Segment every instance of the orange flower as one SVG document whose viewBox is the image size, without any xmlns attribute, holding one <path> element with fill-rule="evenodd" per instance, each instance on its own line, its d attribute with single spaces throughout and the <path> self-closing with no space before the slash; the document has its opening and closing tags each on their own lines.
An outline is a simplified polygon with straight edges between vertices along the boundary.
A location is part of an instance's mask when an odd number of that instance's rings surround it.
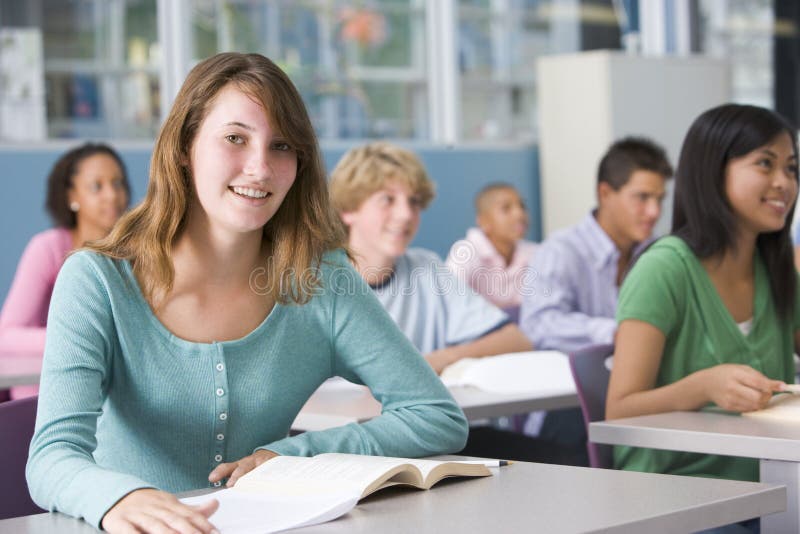
<svg viewBox="0 0 800 534">
<path fill-rule="evenodd" d="M 381 13 L 369 8 L 358 8 L 346 7 L 341 10 L 339 14 L 339 19 L 342 25 L 340 31 L 341 38 L 345 41 L 353 41 L 362 46 L 378 46 L 383 44 L 387 38 L 387 26 L 385 16 Z"/>
</svg>

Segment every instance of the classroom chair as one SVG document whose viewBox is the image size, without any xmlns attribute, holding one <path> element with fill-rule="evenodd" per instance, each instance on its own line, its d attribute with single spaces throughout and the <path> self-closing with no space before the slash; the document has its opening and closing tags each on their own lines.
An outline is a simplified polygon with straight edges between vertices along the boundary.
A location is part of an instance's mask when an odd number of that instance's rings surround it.
<svg viewBox="0 0 800 534">
<path fill-rule="evenodd" d="M 0 487 L 0 519 L 4 519 L 45 512 L 33 503 L 30 497 L 25 475 L 25 468 L 28 457 L 28 450 L 34 431 L 38 396 L 25 398 L 0 403 L 0 428 L 3 436 L 0 440 L 0 471 L 3 475 L 3 483 Z"/>
<path fill-rule="evenodd" d="M 601 421 L 605 419 L 605 406 L 610 372 L 605 365 L 606 359 L 613 354 L 613 345 L 597 345 L 569 354 L 569 363 L 578 394 L 581 410 L 588 434 L 589 423 L 595 421 Z M 587 439 L 587 449 L 590 467 L 613 468 L 612 446 L 593 443 Z"/>
<path fill-rule="evenodd" d="M 501 308 L 508 316 L 510 320 L 515 324 L 519 324 L 520 306 L 510 306 L 508 307 Z"/>
</svg>

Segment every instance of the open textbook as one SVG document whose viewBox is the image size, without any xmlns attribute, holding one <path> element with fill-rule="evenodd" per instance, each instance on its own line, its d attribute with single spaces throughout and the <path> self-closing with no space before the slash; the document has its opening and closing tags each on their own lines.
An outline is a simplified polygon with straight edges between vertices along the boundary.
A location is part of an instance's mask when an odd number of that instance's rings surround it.
<svg viewBox="0 0 800 534">
<path fill-rule="evenodd" d="M 382 488 L 395 485 L 405 485 L 426 490 L 444 478 L 454 476 L 478 477 L 492 475 L 491 471 L 481 462 L 440 461 L 330 453 L 309 457 L 278 456 L 264 463 L 239 479 L 234 487 L 211 494 L 180 499 L 186 504 L 198 504 L 212 498 L 219 499 L 220 507 L 210 520 L 222 534 L 263 534 L 325 522 L 343 515 L 353 508 L 360 499 Z"/>
<path fill-rule="evenodd" d="M 773 396 L 766 407 L 760 410 L 742 413 L 742 415 L 752 417 L 773 419 L 790 422 L 794 422 L 800 424 L 800 395 L 800 391 L 795 384 L 790 386 L 792 393 L 780 393 Z"/>
<path fill-rule="evenodd" d="M 462 359 L 444 369 L 440 377 L 447 387 L 460 386 L 473 386 L 488 392 L 504 394 L 535 393 L 555 393 L 574 394 L 576 390 L 569 366 L 567 354 L 555 351 L 532 351 L 477 358 L 468 358 Z"/>
</svg>

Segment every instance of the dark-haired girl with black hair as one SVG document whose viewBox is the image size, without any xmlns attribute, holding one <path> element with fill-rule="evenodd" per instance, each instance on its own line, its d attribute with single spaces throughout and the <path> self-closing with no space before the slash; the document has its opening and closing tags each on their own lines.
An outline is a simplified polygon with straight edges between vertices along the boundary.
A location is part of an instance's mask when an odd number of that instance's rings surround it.
<svg viewBox="0 0 800 534">
<path fill-rule="evenodd" d="M 759 107 L 729 104 L 709 110 L 696 119 L 685 138 L 677 170 L 672 232 L 643 253 L 621 288 L 617 318 L 619 324 L 606 413 L 608 419 L 679 410 L 696 410 L 712 404 L 729 411 L 742 412 L 760 409 L 795 376 L 793 354 L 800 340 L 800 303 L 789 231 L 798 190 L 796 130 L 777 114 Z M 752 459 L 617 447 L 615 451 L 615 466 L 631 470 L 749 480 L 758 480 L 758 462 Z"/>
<path fill-rule="evenodd" d="M 130 199 L 130 189 L 124 164 L 117 153 L 105 144 L 86 143 L 70 150 L 59 157 L 49 174 L 45 206 L 55 226 L 32 237 L 21 258 L 0 315 L 0 358 L 4 354 L 42 358 L 45 342 L 45 327 L 48 308 L 56 277 L 68 254 L 85 243 L 105 237 L 127 207 Z M 11 389 L 11 399 L 37 394 L 39 386 L 19 386 Z"/>
</svg>

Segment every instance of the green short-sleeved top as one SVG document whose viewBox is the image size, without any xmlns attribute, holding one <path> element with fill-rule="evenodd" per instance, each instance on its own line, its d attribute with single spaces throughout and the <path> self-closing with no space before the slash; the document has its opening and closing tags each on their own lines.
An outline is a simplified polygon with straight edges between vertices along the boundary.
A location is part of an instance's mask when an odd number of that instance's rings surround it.
<svg viewBox="0 0 800 534">
<path fill-rule="evenodd" d="M 790 382 L 794 381 L 794 332 L 798 327 L 800 301 L 796 297 L 794 317 L 790 322 L 779 320 L 773 301 L 766 268 L 760 256 L 756 253 L 754 311 L 751 333 L 745 336 L 729 313 L 701 263 L 685 242 L 671 235 L 660 240 L 644 253 L 625 280 L 620 293 L 617 315 L 618 324 L 627 319 L 644 321 L 657 327 L 666 337 L 661 363 L 656 381 L 656 387 L 667 385 L 699 370 L 724 363 L 746 364 L 772 378 Z M 758 463 L 753 459 L 626 447 L 614 447 L 615 466 L 622 469 L 683 475 L 692 475 L 758 481 Z"/>
</svg>

